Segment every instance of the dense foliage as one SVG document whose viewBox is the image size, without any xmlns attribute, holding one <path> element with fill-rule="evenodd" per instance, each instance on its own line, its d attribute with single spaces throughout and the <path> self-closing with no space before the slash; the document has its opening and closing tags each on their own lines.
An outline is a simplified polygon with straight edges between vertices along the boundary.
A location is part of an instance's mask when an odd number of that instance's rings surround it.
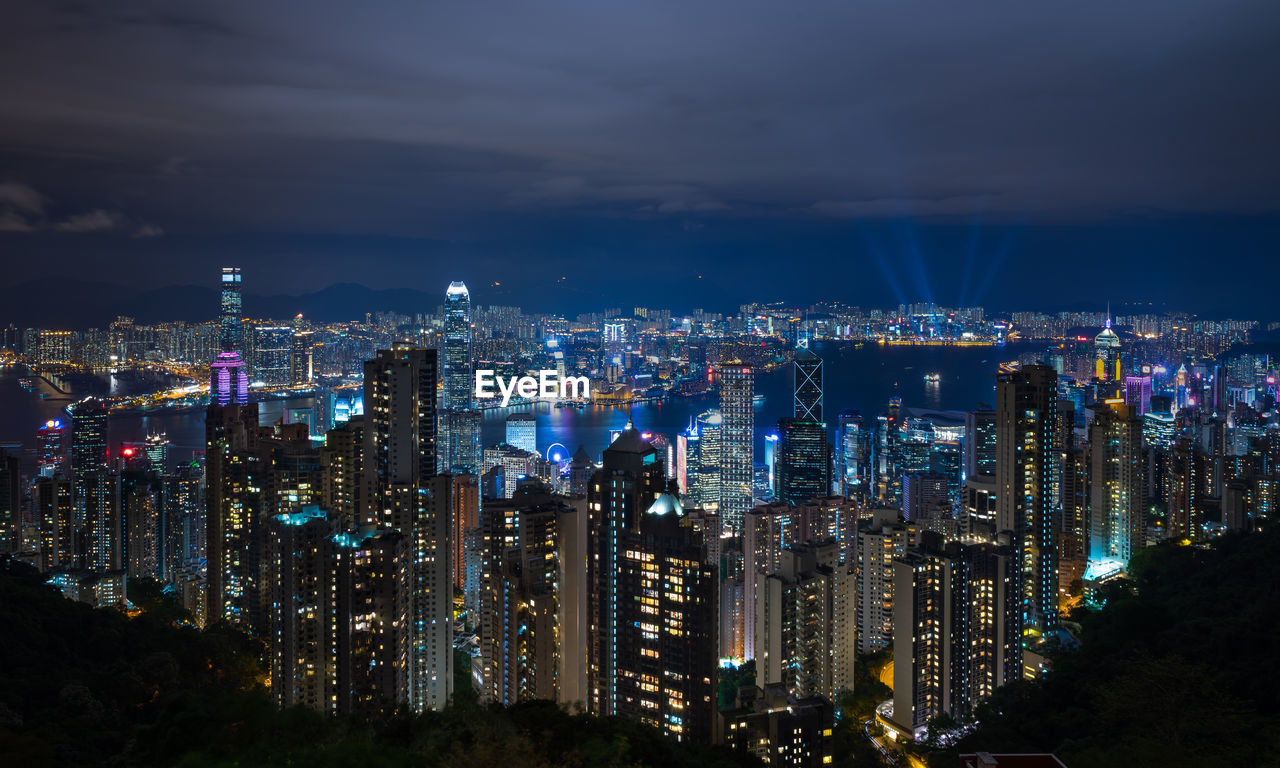
<svg viewBox="0 0 1280 768">
<path fill-rule="evenodd" d="M 377 721 L 328 717 L 303 709 L 277 710 L 262 687 L 261 648 L 255 641 L 228 630 L 199 631 L 173 625 L 184 616 L 150 584 L 138 584 L 137 596 L 150 610 L 132 618 L 111 610 L 96 610 L 61 597 L 24 565 L 5 561 L 0 574 L 0 765 L 34 768 L 65 765 L 290 766 L 509 766 L 696 766 L 703 768 L 752 764 L 724 750 L 676 744 L 639 723 L 570 714 L 545 701 L 510 708 L 482 707 L 464 693 L 447 712 Z M 465 681 L 466 669 L 459 668 L 459 682 Z"/>
<path fill-rule="evenodd" d="M 1132 579 L 1109 591 L 1106 607 L 1072 616 L 1082 625 L 1080 649 L 1056 655 L 1054 671 L 1045 680 L 1005 686 L 977 713 L 981 728 L 960 745 L 962 751 L 1054 752 L 1071 768 L 1103 768 L 1140 765 L 1213 767 L 1280 764 L 1280 527 L 1261 534 L 1225 536 L 1208 549 L 1165 545 L 1141 551 L 1132 564 Z M 933 765 L 954 765 L 954 752 L 936 755 Z"/>
</svg>

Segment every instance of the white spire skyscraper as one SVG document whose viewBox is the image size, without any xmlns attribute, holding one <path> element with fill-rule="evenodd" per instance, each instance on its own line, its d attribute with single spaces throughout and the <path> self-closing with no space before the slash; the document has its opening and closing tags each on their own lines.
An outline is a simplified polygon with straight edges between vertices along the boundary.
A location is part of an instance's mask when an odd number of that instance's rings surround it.
<svg viewBox="0 0 1280 768">
<path fill-rule="evenodd" d="M 453 281 L 447 289 L 444 310 L 444 394 L 443 407 L 451 409 L 465 409 L 472 405 L 472 347 L 471 302 L 467 286 L 461 281 Z"/>
<path fill-rule="evenodd" d="M 462 474 L 479 474 L 481 465 L 479 430 L 479 413 L 474 409 L 471 303 L 468 287 L 461 281 L 453 281 L 447 289 L 444 308 L 443 371 L 443 393 L 440 426 L 440 471 Z"/>
</svg>

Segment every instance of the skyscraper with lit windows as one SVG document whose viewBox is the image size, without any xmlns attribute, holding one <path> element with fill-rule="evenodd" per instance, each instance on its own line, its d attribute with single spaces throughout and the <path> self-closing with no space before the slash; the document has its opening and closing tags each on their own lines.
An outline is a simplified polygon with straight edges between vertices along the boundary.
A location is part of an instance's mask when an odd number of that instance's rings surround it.
<svg viewBox="0 0 1280 768">
<path fill-rule="evenodd" d="M 241 331 L 242 304 L 241 283 L 241 269 L 237 267 L 223 267 L 221 273 L 220 307 L 219 328 L 220 347 L 223 352 L 237 352 L 243 350 Z"/>
<path fill-rule="evenodd" d="M 624 591 L 619 579 L 622 558 L 625 553 L 623 538 L 637 528 L 640 518 L 666 489 L 665 472 L 657 451 L 630 423 L 603 453 L 602 467 L 588 481 L 588 564 L 589 614 L 587 710 L 595 714 L 610 715 L 619 713 L 619 676 L 618 659 L 623 605 L 629 605 L 636 593 Z"/>
<path fill-rule="evenodd" d="M 717 709 L 716 674 L 719 575 L 716 565 L 708 563 L 706 543 L 688 519 L 675 493 L 662 493 L 638 518 L 636 527 L 620 535 L 617 580 L 618 603 L 615 641 L 616 653 L 616 714 L 646 722 L 681 742 L 706 744 L 711 741 Z"/>
<path fill-rule="evenodd" d="M 408 704 L 412 711 L 440 710 L 447 706 L 453 690 L 452 603 L 450 530 L 452 477 L 446 474 L 436 475 L 436 386 L 438 379 L 436 351 L 398 344 L 366 362 L 364 379 L 365 437 L 364 467 L 372 495 L 365 523 L 400 532 L 406 537 L 410 556 L 407 570 L 410 581 L 408 669 Z"/>
<path fill-rule="evenodd" d="M 443 362 L 442 372 L 443 392 L 439 422 L 438 463 L 439 471 L 459 474 L 479 474 L 481 470 L 480 422 L 479 413 L 474 407 L 472 307 L 468 287 L 461 281 L 453 281 L 447 289 L 444 307 Z"/>
<path fill-rule="evenodd" d="M 1134 552 L 1145 545 L 1146 484 L 1144 459 L 1142 449 L 1142 422 L 1136 406 L 1108 400 L 1097 407 L 1090 429 L 1090 452 L 1091 456 L 1089 522 L 1090 560 L 1114 560 L 1125 566 Z"/>
<path fill-rule="evenodd" d="M 1058 559 L 1057 555 L 1059 511 L 1054 507 L 1059 497 L 1061 450 L 1059 435 L 1057 373 L 1052 367 L 1037 364 L 998 374 L 996 418 L 997 436 L 997 530 L 1012 532 L 1012 540 L 1022 553 L 1024 605 L 1029 625 L 1047 633 L 1057 626 Z"/>
<path fill-rule="evenodd" d="M 1021 570 L 1017 548 L 987 544 L 948 543 L 944 548 L 936 538 L 894 561 L 894 640 L 894 691 L 892 720 L 908 733 L 919 734 L 933 717 L 945 713 L 961 722 L 972 717 L 977 705 L 990 696 L 996 688 L 1022 677 L 1022 619 L 1019 586 Z"/>
<path fill-rule="evenodd" d="M 720 479 L 721 495 L 719 513 L 725 529 L 731 531 L 740 531 L 744 515 L 753 507 L 754 419 L 753 403 L 754 393 L 754 372 L 751 366 L 735 360 L 724 364 L 720 370 L 720 411 L 722 419 L 720 458 Z"/>
</svg>

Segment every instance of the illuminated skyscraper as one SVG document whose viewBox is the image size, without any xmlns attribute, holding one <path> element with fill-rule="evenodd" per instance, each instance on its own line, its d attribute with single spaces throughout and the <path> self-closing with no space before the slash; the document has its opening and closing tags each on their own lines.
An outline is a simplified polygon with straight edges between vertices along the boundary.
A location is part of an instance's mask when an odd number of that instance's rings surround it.
<svg viewBox="0 0 1280 768">
<path fill-rule="evenodd" d="M 720 457 L 720 485 L 721 489 L 719 512 L 724 529 L 735 532 L 740 530 L 744 516 L 755 503 L 752 488 L 754 456 L 754 376 L 752 366 L 731 360 L 720 369 L 720 410 L 722 418 Z"/>
<path fill-rule="evenodd" d="M 460 474 L 481 474 L 480 413 L 474 409 L 474 397 L 471 307 L 469 292 L 464 282 L 454 280 L 447 289 L 444 308 L 443 365 L 442 370 L 443 394 L 439 419 L 439 437 L 437 445 L 439 471 Z"/>
<path fill-rule="evenodd" d="M 248 379 L 243 362 L 237 352 L 224 350 L 211 365 L 210 404 L 220 406 L 244 405 L 248 403 Z"/>
<path fill-rule="evenodd" d="M 509 415 L 506 420 L 506 443 L 531 453 L 537 453 L 536 426 L 536 416 L 532 413 L 523 412 Z"/>
<path fill-rule="evenodd" d="M 666 489 L 664 469 L 655 449 L 643 439 L 633 425 L 629 425 L 603 453 L 603 465 L 590 479 L 587 492 L 589 523 L 588 587 L 590 591 L 588 602 L 590 634 L 588 641 L 588 711 L 601 715 L 618 714 L 619 684 L 618 661 L 621 605 L 631 605 L 638 592 L 621 591 L 619 583 L 624 537 L 638 527 L 640 518 Z"/>
<path fill-rule="evenodd" d="M 806 344 L 796 352 L 793 365 L 794 383 L 794 400 L 793 415 L 795 419 L 823 423 L 823 381 L 822 376 L 823 360 L 810 350 Z"/>
<path fill-rule="evenodd" d="M 837 421 L 836 465 L 837 475 L 834 479 L 834 490 L 837 494 L 851 497 L 865 494 L 870 467 L 871 439 L 860 412 L 856 411 L 845 411 L 839 414 Z M 769 468 L 774 471 L 777 462 Z M 777 438 L 773 439 L 775 450 Z"/>
<path fill-rule="evenodd" d="M 522 701 L 541 699 L 569 705 L 587 700 L 582 661 L 586 648 L 586 502 L 552 495 L 542 484 L 532 481 L 523 483 L 510 500 L 485 502 L 481 533 L 481 589 L 478 632 L 481 652 L 481 698 L 510 706 Z"/>
<path fill-rule="evenodd" d="M 987 408 L 966 413 L 965 420 L 964 453 L 964 471 L 967 478 L 981 476 L 985 478 L 994 478 L 996 471 L 997 447 L 997 433 L 995 412 Z"/>
<path fill-rule="evenodd" d="M 933 717 L 945 713 L 961 721 L 971 718 L 977 705 L 1002 685 L 1022 678 L 1022 629 L 1021 600 L 1018 587 L 1021 574 L 1017 549 L 989 544 L 965 545 L 954 542 L 943 548 L 935 542 L 894 561 L 894 625 L 903 630 L 894 634 L 894 696 L 893 721 L 909 733 L 918 733 Z"/>
<path fill-rule="evenodd" d="M 220 317 L 220 346 L 222 352 L 237 352 L 243 350 L 241 331 L 242 303 L 241 284 L 241 269 L 237 267 L 223 267 L 221 274 Z"/>
<path fill-rule="evenodd" d="M 290 384 L 304 384 L 314 380 L 313 350 L 315 343 L 315 334 L 310 331 L 295 331 L 291 337 L 290 362 Z"/>
<path fill-rule="evenodd" d="M 75 563 L 72 486 L 69 480 L 61 476 L 42 476 L 36 478 L 32 488 L 32 501 L 40 535 L 40 567 L 43 572 L 74 567 Z"/>
<path fill-rule="evenodd" d="M 778 424 L 779 441 L 777 467 L 777 496 L 780 500 L 795 504 L 803 504 L 814 498 L 829 495 L 831 486 L 831 448 L 827 438 L 825 427 L 822 423 L 783 417 Z"/>
<path fill-rule="evenodd" d="M 144 445 L 144 450 L 151 470 L 160 473 L 168 472 L 169 462 L 169 455 L 171 444 L 164 432 L 147 434 Z"/>
<path fill-rule="evenodd" d="M 447 409 L 468 409 L 473 401 L 471 304 L 468 288 L 462 281 L 453 281 L 447 289 L 444 308 L 444 326 L 443 407 Z"/>
<path fill-rule="evenodd" d="M 406 701 L 407 610 L 408 604 L 407 554 L 401 533 L 367 528 L 347 533 L 315 506 L 270 518 L 266 533 L 266 559 L 271 598 L 269 603 L 271 692 L 279 706 L 301 705 L 323 712 L 389 712 Z"/>
<path fill-rule="evenodd" d="M 37 463 L 39 476 L 51 477 L 62 472 L 65 462 L 65 427 L 62 421 L 58 419 L 48 421 L 39 428 L 36 435 L 38 448 Z"/>
<path fill-rule="evenodd" d="M 616 714 L 645 722 L 684 743 L 705 744 L 711 741 L 717 709 L 716 674 L 719 573 L 716 565 L 708 563 L 706 543 L 691 523 L 676 496 L 669 492 L 661 494 L 640 516 L 632 530 L 622 532 L 619 541 L 617 590 L 616 655 Z"/>
<path fill-rule="evenodd" d="M 292 379 L 291 357 L 293 346 L 293 328 L 286 326 L 255 326 L 253 330 L 254 334 L 253 375 L 256 381 L 262 381 L 269 385 L 282 385 L 291 383 Z"/>
<path fill-rule="evenodd" d="M 998 529 L 1012 533 L 1012 541 L 1022 550 L 1024 605 L 1029 625 L 1044 631 L 1051 631 L 1057 625 L 1058 581 L 1057 555 L 1058 513 L 1055 504 L 1059 497 L 1061 450 L 1059 434 L 1057 374 L 1050 366 L 1028 365 L 1017 371 L 1000 373 L 997 377 L 997 455 Z"/>
<path fill-rule="evenodd" d="M 259 571 L 262 504 L 263 469 L 256 453 L 259 438 L 257 404 L 221 404 L 210 403 L 206 416 L 206 471 L 207 579 L 209 622 L 228 621 L 250 632 L 262 630 L 261 599 L 262 575 Z"/>
<path fill-rule="evenodd" d="M 690 444 L 696 447 L 696 468 L 690 481 L 692 488 L 692 496 L 702 508 L 719 511 L 722 500 L 721 479 L 723 468 L 722 460 L 723 432 L 723 416 L 719 411 L 714 410 L 701 413 L 695 421 L 696 437 Z"/>
<path fill-rule="evenodd" d="M 77 521 L 88 526 L 87 516 L 90 506 L 100 509 L 108 503 L 106 499 L 90 500 L 91 493 L 103 491 L 109 484 L 99 479 L 90 482 L 90 477 L 97 478 L 107 472 L 107 440 L 109 412 L 105 401 L 91 397 L 73 405 L 71 444 L 71 468 L 74 481 L 73 490 Z M 103 570 L 110 569 L 104 564 Z M 93 559 L 91 552 L 88 559 Z"/>
<path fill-rule="evenodd" d="M 321 508 L 336 517 L 341 528 L 349 530 L 361 524 L 366 518 L 366 505 L 370 503 L 370 492 L 366 486 L 368 478 L 364 471 L 364 435 L 365 421 L 362 415 L 349 419 L 326 433 L 324 446 L 320 450 L 320 460 L 322 471 Z"/>
<path fill-rule="evenodd" d="M 851 667 L 841 663 L 853 655 L 851 622 L 847 622 L 849 602 L 854 579 L 851 571 L 841 566 L 838 541 L 827 540 L 788 548 L 780 554 L 780 566 L 767 575 L 761 574 L 755 593 L 754 645 L 757 687 L 781 682 L 796 699 L 819 695 L 833 701 L 840 690 L 852 687 Z"/>
<path fill-rule="evenodd" d="M 1095 338 L 1095 377 L 1102 381 L 1119 382 L 1121 378 L 1121 356 L 1120 351 L 1121 343 L 1119 337 L 1112 328 L 1112 322 L 1108 312 L 1104 328 Z"/>
<path fill-rule="evenodd" d="M 1114 560 L 1126 566 L 1133 553 L 1145 545 L 1146 487 L 1142 446 L 1142 422 L 1135 407 L 1118 402 L 1107 402 L 1098 406 L 1090 430 L 1090 451 L 1091 455 L 1089 532 L 1091 561 Z"/>
<path fill-rule="evenodd" d="M 1125 402 L 1134 408 L 1137 416 L 1142 417 L 1151 410 L 1152 385 L 1152 377 L 1148 370 L 1140 375 L 1125 377 Z"/>
<path fill-rule="evenodd" d="M 411 554 L 408 569 L 410 583 L 408 675 L 408 703 L 411 711 L 440 710 L 447 706 L 453 689 L 451 556 L 450 531 L 452 476 L 436 474 L 436 386 L 438 373 L 436 351 L 399 344 L 388 350 L 382 350 L 365 364 L 364 389 L 365 427 L 365 469 L 372 494 L 366 523 L 403 533 Z"/>
</svg>

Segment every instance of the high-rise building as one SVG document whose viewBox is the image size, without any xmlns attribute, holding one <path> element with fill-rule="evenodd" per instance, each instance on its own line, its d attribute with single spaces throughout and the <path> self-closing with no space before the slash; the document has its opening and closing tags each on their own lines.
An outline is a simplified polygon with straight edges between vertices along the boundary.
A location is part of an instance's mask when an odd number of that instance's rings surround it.
<svg viewBox="0 0 1280 768">
<path fill-rule="evenodd" d="M 717 566 L 708 562 L 707 545 L 688 519 L 677 497 L 668 491 L 660 495 L 638 518 L 635 528 L 620 533 L 616 585 L 617 609 L 614 639 L 616 658 L 616 714 L 646 722 L 679 741 L 698 744 L 711 743 L 717 711 L 716 679 L 719 575 Z"/>
<path fill-rule="evenodd" d="M 509 705 L 540 698 L 568 705 L 586 701 L 586 680 L 582 667 L 586 634 L 586 499 L 573 500 L 553 495 L 538 481 L 526 481 L 509 500 L 486 502 L 482 515 L 481 593 L 478 630 L 481 653 L 480 693 L 483 699 Z"/>
<path fill-rule="evenodd" d="M 588 484 L 589 547 L 588 560 L 589 617 L 587 706 L 590 712 L 601 715 L 617 714 L 619 705 L 619 682 L 618 661 L 621 605 L 630 604 L 637 593 L 622 591 L 619 582 L 624 537 L 638 527 L 640 518 L 666 489 L 664 469 L 655 449 L 643 439 L 633 425 L 629 424 L 603 453 L 602 467 L 593 474 Z"/>
<path fill-rule="evenodd" d="M 248 376 L 245 370 L 245 366 L 239 354 L 233 351 L 223 351 L 211 365 L 210 404 L 220 406 L 244 405 L 248 403 Z"/>
<path fill-rule="evenodd" d="M 1120 340 L 1118 336 L 1112 328 L 1112 322 L 1108 312 L 1104 327 L 1094 340 L 1095 352 L 1095 376 L 1099 381 L 1120 382 L 1122 375 Z"/>
<path fill-rule="evenodd" d="M 85 560 L 85 567 L 92 571 L 103 572 L 120 570 L 123 566 L 124 531 L 121 518 L 118 476 L 104 468 L 95 468 L 77 476 L 77 487 L 83 489 L 82 495 L 77 497 L 77 515 L 83 515 Z"/>
<path fill-rule="evenodd" d="M 444 324 L 443 407 L 447 409 L 466 409 L 471 407 L 474 394 L 472 346 L 471 302 L 467 286 L 461 281 L 453 281 L 447 289 L 444 308 Z"/>
<path fill-rule="evenodd" d="M 319 452 L 322 471 L 322 483 L 320 507 L 338 519 L 340 528 L 350 530 L 368 518 L 367 506 L 371 501 L 371 492 L 367 485 L 368 477 L 364 469 L 365 417 L 361 415 L 353 417 L 325 433 L 325 443 Z"/>
<path fill-rule="evenodd" d="M 1063 470 L 1061 492 L 1061 518 L 1058 526 L 1059 586 L 1060 597 L 1071 594 L 1074 581 L 1083 580 L 1089 557 L 1090 455 L 1088 446 L 1068 448 L 1063 454 Z"/>
<path fill-rule="evenodd" d="M 157 474 L 137 469 L 128 469 L 121 473 L 120 492 L 120 505 L 123 530 L 123 566 L 129 578 L 146 578 L 159 579 L 163 578 L 164 544 L 164 522 L 163 487 Z"/>
<path fill-rule="evenodd" d="M 19 551 L 21 539 L 22 501 L 23 493 L 20 457 L 0 447 L 0 554 L 9 554 Z"/>
<path fill-rule="evenodd" d="M 1142 450 L 1142 423 L 1137 407 L 1112 400 L 1097 406 L 1090 430 L 1090 452 L 1091 456 L 1089 524 L 1090 560 L 1111 560 L 1126 565 L 1133 553 L 1145 545 L 1146 485 L 1145 466 Z"/>
<path fill-rule="evenodd" d="M 724 529 L 736 532 L 741 528 L 743 517 L 754 503 L 752 487 L 754 454 L 754 376 L 752 367 L 735 360 L 724 364 L 720 370 L 720 409 L 722 420 L 719 481 L 721 492 L 719 512 Z"/>
<path fill-rule="evenodd" d="M 440 428 L 438 438 L 440 471 L 458 474 L 481 474 L 482 454 L 481 449 L 480 430 L 481 416 L 480 411 L 474 408 L 446 409 L 441 411 L 439 416 Z"/>
<path fill-rule="evenodd" d="M 107 470 L 108 407 L 105 401 L 91 397 L 73 405 L 71 445 L 71 467 L 74 480 L 74 491 L 77 519 L 84 521 L 89 489 L 87 479 L 90 474 Z"/>
<path fill-rule="evenodd" d="M 594 463 L 585 450 L 584 446 L 580 445 L 570 461 L 568 490 L 570 495 L 577 496 L 586 496 L 589 481 L 596 468 Z"/>
<path fill-rule="evenodd" d="M 859 411 L 845 411 L 840 413 L 837 419 L 836 458 L 836 476 L 834 480 L 834 492 L 845 497 L 862 497 L 868 490 L 868 480 L 870 469 L 870 456 L 871 444 L 870 435 Z M 776 470 L 776 463 L 770 468 Z"/>
<path fill-rule="evenodd" d="M 159 473 L 166 473 L 169 468 L 169 456 L 171 444 L 164 432 L 148 434 L 145 439 L 143 448 L 150 469 Z"/>
<path fill-rule="evenodd" d="M 978 476 L 994 477 L 996 473 L 997 449 L 997 429 L 995 412 L 988 409 L 982 409 L 966 413 L 964 449 L 964 470 L 966 478 Z"/>
<path fill-rule="evenodd" d="M 75 565 L 74 530 L 74 519 L 71 482 L 61 475 L 51 476 L 40 475 L 36 477 L 32 487 L 32 501 L 40 537 L 40 567 L 43 573 L 59 569 L 72 569 Z"/>
<path fill-rule="evenodd" d="M 412 711 L 441 710 L 448 704 L 453 688 L 451 555 L 450 532 L 452 476 L 436 474 L 436 387 L 438 372 L 435 351 L 398 344 L 390 350 L 381 350 L 365 364 L 364 389 L 365 427 L 365 470 L 371 495 L 366 523 L 401 532 L 407 539 L 409 587 L 408 705 Z"/>
<path fill-rule="evenodd" d="M 1137 376 L 1125 376 L 1125 402 L 1135 409 L 1136 414 L 1141 418 L 1151 410 L 1152 387 L 1152 378 L 1148 369 L 1144 368 L 1144 372 Z"/>
<path fill-rule="evenodd" d="M 257 452 L 259 432 L 257 403 L 221 405 L 211 402 L 206 415 L 206 513 L 208 561 L 207 578 L 209 622 L 228 621 L 249 632 L 262 631 L 264 618 L 258 613 L 263 604 L 260 538 L 263 532 L 261 487 L 265 480 Z"/>
<path fill-rule="evenodd" d="M 37 467 L 39 476 L 50 477 L 62 473 L 65 465 L 66 455 L 64 442 L 66 429 L 61 419 L 52 419 L 41 425 L 36 434 L 37 446 Z"/>
<path fill-rule="evenodd" d="M 480 490 L 475 477 L 471 475 L 454 475 L 451 496 L 450 529 L 453 552 L 451 560 L 451 579 L 455 590 L 465 590 L 468 561 L 471 556 L 466 547 L 467 540 L 479 526 Z"/>
<path fill-rule="evenodd" d="M 903 478 L 903 516 L 907 522 L 916 524 L 925 530 L 932 530 L 945 535 L 958 533 L 957 524 L 952 515 L 951 502 L 947 478 L 941 474 L 927 472 L 925 473 L 906 473 Z"/>
<path fill-rule="evenodd" d="M 902 557 L 915 542 L 918 535 L 918 528 L 889 520 L 887 514 L 874 520 L 865 531 L 860 529 L 858 539 L 857 602 L 858 652 L 865 654 L 873 653 L 891 644 L 894 637 L 894 588 L 893 565 L 895 559 Z"/>
<path fill-rule="evenodd" d="M 241 331 L 242 303 L 241 286 L 241 271 L 239 267 L 223 267 L 221 273 L 220 316 L 220 347 L 222 352 L 238 352 L 243 350 Z"/>
<path fill-rule="evenodd" d="M 311 505 L 299 511 L 272 517 L 268 524 L 266 552 L 270 599 L 271 694 L 280 706 L 302 705 L 323 712 L 376 714 L 389 712 L 405 703 L 407 694 L 408 560 L 404 537 L 400 533 L 367 527 L 354 531 L 342 530 L 335 519 Z"/>
<path fill-rule="evenodd" d="M 793 367 L 794 384 L 793 417 L 798 420 L 823 423 L 823 360 L 810 350 L 807 345 L 796 351 Z"/>
<path fill-rule="evenodd" d="M 828 495 L 831 487 L 831 446 L 827 439 L 825 426 L 821 423 L 790 418 L 784 418 L 779 421 L 778 430 L 780 436 L 777 462 L 777 496 L 780 500 L 794 504 L 803 504 L 811 499 Z"/>
<path fill-rule="evenodd" d="M 894 692 L 892 721 L 909 733 L 918 734 L 932 717 L 945 713 L 962 722 L 971 718 L 977 705 L 1002 685 L 1022 677 L 1022 626 L 1019 553 L 1015 548 L 990 544 L 964 545 L 954 541 L 943 548 L 937 543 L 908 553 L 894 562 L 895 633 L 894 640 Z"/>
<path fill-rule="evenodd" d="M 997 456 L 998 530 L 1011 532 L 1014 545 L 1022 550 L 1024 605 L 1028 625 L 1046 633 L 1056 627 L 1058 598 L 1057 513 L 1055 505 L 1059 497 L 1061 453 L 1058 416 L 1057 375 L 1053 368 L 1039 364 L 1024 366 L 1021 370 L 1001 373 L 997 375 Z"/>
<path fill-rule="evenodd" d="M 692 475 L 689 481 L 691 488 L 690 495 L 695 503 L 703 508 L 719 512 L 722 499 L 721 482 L 722 468 L 723 416 L 717 409 L 701 413 L 695 420 L 694 427 L 695 435 L 691 444 L 696 446 Z"/>
<path fill-rule="evenodd" d="M 253 359 L 253 379 L 275 386 L 290 384 L 293 380 L 292 358 L 294 329 L 289 326 L 254 326 L 254 336 Z"/>
<path fill-rule="evenodd" d="M 1202 535 L 1202 526 L 1205 521 L 1204 507 L 1202 499 L 1203 467 L 1193 444 L 1188 438 L 1182 438 L 1174 445 L 1169 454 L 1164 493 L 1167 520 L 1166 537 L 1178 541 L 1197 541 Z"/>
<path fill-rule="evenodd" d="M 834 701 L 838 692 L 852 687 L 852 666 L 841 663 L 854 655 L 852 624 L 847 614 L 854 575 L 840 563 L 838 542 L 828 539 L 825 543 L 799 545 L 784 551 L 778 568 L 760 579 L 754 598 L 756 604 L 754 634 L 756 685 L 761 688 L 773 683 L 782 683 L 794 698 L 821 696 Z"/>
<path fill-rule="evenodd" d="M 536 434 L 536 416 L 532 413 L 522 412 L 509 415 L 506 420 L 505 426 L 506 430 L 506 437 L 505 442 L 530 453 L 538 454 Z"/>
<path fill-rule="evenodd" d="M 756 609 L 760 580 L 782 568 L 783 553 L 788 549 L 810 544 L 831 542 L 835 547 L 835 565 L 840 569 L 839 574 L 851 572 L 857 558 L 855 548 L 857 512 L 854 505 L 842 497 L 823 497 L 803 505 L 774 502 L 755 506 L 745 518 L 741 538 L 743 565 L 743 612 L 744 658 L 751 659 L 756 655 L 755 642 L 757 622 Z M 851 627 L 856 623 L 851 617 L 848 622 Z"/>
<path fill-rule="evenodd" d="M 720 713 L 722 721 L 721 733 L 724 744 L 732 750 L 753 755 L 764 765 L 792 768 L 821 768 L 832 763 L 834 756 L 833 730 L 834 712 L 832 702 L 823 696 L 798 699 L 788 693 L 785 686 L 778 684 L 762 689 L 752 686 L 739 689 L 734 708 Z"/>
<path fill-rule="evenodd" d="M 484 449 L 483 473 L 487 473 L 495 467 L 501 468 L 501 487 L 494 490 L 501 491 L 493 497 L 500 498 L 511 498 L 521 480 L 536 477 L 539 461 L 539 455 L 508 444 L 502 444 Z"/>
<path fill-rule="evenodd" d="M 314 380 L 314 359 L 313 354 L 315 342 L 315 334 L 310 331 L 295 331 L 290 338 L 290 383 L 297 385 L 304 384 Z"/>
</svg>

